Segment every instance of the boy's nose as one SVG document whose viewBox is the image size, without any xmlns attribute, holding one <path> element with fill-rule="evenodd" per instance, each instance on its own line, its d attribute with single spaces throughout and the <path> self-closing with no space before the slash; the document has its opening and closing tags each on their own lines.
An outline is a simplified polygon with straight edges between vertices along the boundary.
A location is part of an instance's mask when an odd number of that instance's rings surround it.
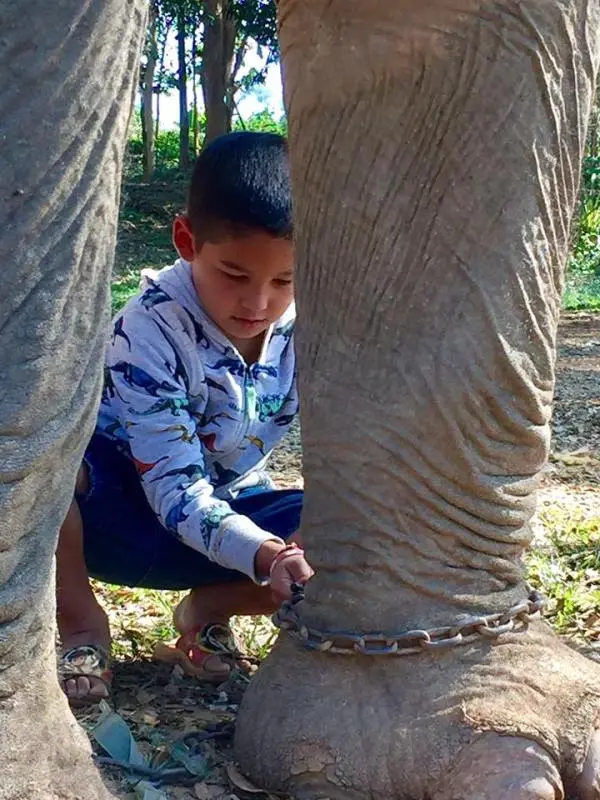
<svg viewBox="0 0 600 800">
<path fill-rule="evenodd" d="M 245 297 L 243 302 L 245 307 L 249 311 L 258 316 L 261 313 L 267 310 L 269 303 L 269 294 L 265 289 L 260 291 L 255 291 Z"/>
</svg>

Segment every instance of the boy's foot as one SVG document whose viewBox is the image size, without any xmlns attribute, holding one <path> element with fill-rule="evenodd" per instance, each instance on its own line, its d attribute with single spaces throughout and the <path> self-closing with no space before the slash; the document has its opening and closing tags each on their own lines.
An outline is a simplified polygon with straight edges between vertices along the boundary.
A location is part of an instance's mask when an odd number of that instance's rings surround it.
<svg viewBox="0 0 600 800">
<path fill-rule="evenodd" d="M 185 674 L 203 681 L 218 684 L 224 683 L 230 677 L 233 664 L 236 658 L 236 651 L 227 647 L 214 647 L 214 641 L 231 641 L 231 630 L 226 626 L 215 624 L 211 624 L 200 630 L 193 630 L 181 636 L 174 645 L 169 645 L 163 642 L 158 642 L 154 648 L 154 657 L 158 660 L 180 665 Z"/>
<path fill-rule="evenodd" d="M 199 612 L 195 606 L 193 592 L 184 598 L 174 611 L 174 626 L 182 633 L 174 647 L 160 642 L 154 647 L 154 656 L 159 660 L 180 664 L 185 673 L 212 683 L 222 683 L 228 679 L 232 670 L 232 665 L 239 653 L 227 620 L 216 622 L 213 616 L 204 611 Z"/>
<path fill-rule="evenodd" d="M 72 706 L 77 707 L 98 702 L 109 697 L 112 680 L 112 673 L 110 667 L 110 637 L 87 632 L 75 635 L 63 642 L 63 647 L 58 666 L 59 678 L 63 690 Z"/>
</svg>

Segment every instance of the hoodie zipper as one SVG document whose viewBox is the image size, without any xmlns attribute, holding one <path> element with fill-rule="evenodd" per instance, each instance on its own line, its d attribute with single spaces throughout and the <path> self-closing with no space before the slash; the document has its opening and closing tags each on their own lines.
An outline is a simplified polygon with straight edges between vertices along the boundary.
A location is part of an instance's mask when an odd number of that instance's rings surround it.
<svg viewBox="0 0 600 800">
<path fill-rule="evenodd" d="M 242 429 L 243 438 L 245 438 L 253 424 L 257 418 L 257 396 L 255 383 L 251 371 L 251 365 L 248 365 L 243 358 L 244 368 L 244 406 L 243 410 L 244 418 L 244 423 Z M 263 363 L 267 355 L 274 327 L 274 324 L 271 324 L 265 334 L 265 338 L 258 359 L 256 363 Z"/>
<path fill-rule="evenodd" d="M 246 437 L 253 423 L 256 419 L 256 402 L 257 398 L 255 385 L 248 365 L 245 365 L 243 384 L 243 399 L 242 420 L 240 446 Z"/>
<path fill-rule="evenodd" d="M 256 419 L 256 414 L 257 396 L 255 384 L 251 374 L 250 367 L 246 366 L 244 378 L 244 416 L 247 421 L 246 428 L 246 434 L 250 426 Z"/>
</svg>

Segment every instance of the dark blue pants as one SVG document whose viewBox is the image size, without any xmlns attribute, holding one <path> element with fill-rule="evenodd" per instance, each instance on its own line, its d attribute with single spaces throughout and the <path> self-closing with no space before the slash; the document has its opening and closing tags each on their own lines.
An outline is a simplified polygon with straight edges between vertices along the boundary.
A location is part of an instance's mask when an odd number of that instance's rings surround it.
<svg viewBox="0 0 600 800">
<path fill-rule="evenodd" d="M 83 520 L 85 561 L 90 575 L 102 581 L 120 585 L 161 589 L 189 589 L 199 586 L 248 579 L 242 573 L 222 567 L 180 541 L 163 527 L 148 503 L 133 463 L 119 451 L 113 442 L 100 434 L 95 434 L 89 444 L 84 457 L 89 469 L 90 487 L 86 494 L 76 496 Z M 251 489 L 243 492 L 230 504 L 235 512 L 247 516 L 263 529 L 286 540 L 299 529 L 303 493 L 299 490 L 269 490 Z"/>
</svg>

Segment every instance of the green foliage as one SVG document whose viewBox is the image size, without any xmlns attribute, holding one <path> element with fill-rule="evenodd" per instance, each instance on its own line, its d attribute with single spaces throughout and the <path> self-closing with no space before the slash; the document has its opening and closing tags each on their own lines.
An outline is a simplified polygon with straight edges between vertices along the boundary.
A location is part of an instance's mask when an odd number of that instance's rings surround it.
<svg viewBox="0 0 600 800">
<path fill-rule="evenodd" d="M 571 311 L 596 310 L 600 310 L 600 275 L 587 272 L 580 272 L 573 270 L 567 274 L 566 284 L 563 296 L 563 309 Z"/>
<path fill-rule="evenodd" d="M 160 131 L 155 140 L 155 150 L 156 164 L 153 182 L 169 180 L 178 169 L 179 147 L 179 130 L 175 129 Z M 245 120 L 237 120 L 234 125 L 234 130 L 249 130 L 275 132 L 283 135 L 287 135 L 287 123 L 284 115 L 277 119 L 268 108 L 253 114 Z M 134 114 L 134 119 L 138 119 L 137 123 L 131 126 L 126 161 L 126 180 L 140 182 L 142 174 L 142 163 L 143 145 L 138 117 Z M 206 116 L 202 113 L 197 117 L 201 142 L 203 138 L 206 125 Z M 193 118 L 190 114 L 190 128 L 193 128 Z"/>
<path fill-rule="evenodd" d="M 178 167 L 179 147 L 179 130 L 160 131 L 155 140 L 156 163 L 165 169 L 174 169 Z"/>
<path fill-rule="evenodd" d="M 159 132 L 155 139 L 155 154 L 156 164 L 153 179 L 158 180 L 164 180 L 166 171 L 178 170 L 179 148 L 179 132 L 178 128 Z M 129 140 L 126 165 L 126 174 L 127 180 L 141 181 L 142 171 L 143 143 L 141 136 L 134 133 Z M 200 135 L 200 139 L 204 138 L 205 118 L 202 113 L 198 118 Z"/>
<path fill-rule="evenodd" d="M 279 48 L 277 34 L 276 6 L 273 0 L 232 0 L 231 7 L 231 14 L 236 20 L 239 32 L 242 37 L 252 39 L 257 44 L 261 58 L 263 49 L 267 50 L 267 63 L 272 63 L 279 58 Z"/>
<path fill-rule="evenodd" d="M 241 120 L 237 120 L 234 125 L 234 130 L 249 130 L 263 132 L 271 132 L 286 136 L 287 134 L 287 122 L 285 116 L 277 119 L 268 108 L 255 113 L 242 122 Z"/>
<path fill-rule="evenodd" d="M 600 309 L 600 150 L 599 146 L 600 114 L 597 108 L 592 117 L 592 123 L 582 170 L 580 201 L 576 218 L 574 223 L 572 247 L 567 270 L 566 288 L 563 298 L 563 306 L 569 310 Z"/>
<path fill-rule="evenodd" d="M 583 183 L 582 196 L 576 221 L 573 243 L 568 264 L 565 292 L 563 298 L 563 306 L 568 310 L 600 309 L 600 183 L 600 159 L 590 159 L 594 164 L 587 166 L 588 173 L 587 180 Z"/>
<path fill-rule="evenodd" d="M 600 274 L 600 157 L 590 155 L 586 157 L 583 164 L 581 198 L 578 217 L 576 221 L 576 233 L 572 250 L 570 266 L 571 271 L 588 274 Z"/>
</svg>

